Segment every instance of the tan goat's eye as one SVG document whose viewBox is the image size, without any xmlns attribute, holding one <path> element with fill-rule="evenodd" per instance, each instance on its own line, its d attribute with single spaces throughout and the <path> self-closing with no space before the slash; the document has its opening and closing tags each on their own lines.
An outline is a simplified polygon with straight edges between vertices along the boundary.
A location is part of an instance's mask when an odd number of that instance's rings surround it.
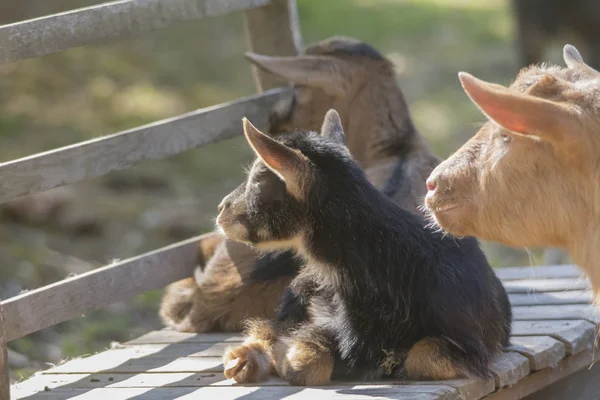
<svg viewBox="0 0 600 400">
<path fill-rule="evenodd" d="M 507 143 L 511 141 L 511 135 L 506 133 L 500 133 L 501 139 L 502 137 L 503 142 Z"/>
</svg>

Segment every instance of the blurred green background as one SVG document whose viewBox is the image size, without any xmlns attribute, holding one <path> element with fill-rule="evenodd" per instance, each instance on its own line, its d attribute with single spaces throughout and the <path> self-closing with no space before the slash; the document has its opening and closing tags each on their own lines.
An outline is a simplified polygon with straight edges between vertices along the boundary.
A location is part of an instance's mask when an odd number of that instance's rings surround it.
<svg viewBox="0 0 600 400">
<path fill-rule="evenodd" d="M 68 50 L 60 53 L 0 66 L 0 162 L 107 134 L 256 92 L 249 64 L 243 59 L 244 31 L 242 12 L 222 17 L 183 24 L 137 38 Z M 251 160 L 250 151 L 242 140 L 236 139 L 158 161 L 145 162 L 125 171 L 50 192 L 29 203 L 3 205 L 0 212 L 0 298 L 4 299 L 114 261 L 136 255 L 212 229 L 218 201 L 241 181 L 243 165 Z M 439 157 L 447 157 L 476 131 L 483 118 L 462 91 L 455 74 L 463 69 L 487 80 L 508 84 L 518 71 L 514 22 L 508 0 L 298 0 L 298 6 L 304 45 L 334 35 L 354 36 L 375 46 L 396 64 L 399 83 L 409 103 L 416 124 Z M 156 313 L 161 293 L 160 289 L 89 314 L 10 343 L 14 379 L 20 379 L 52 362 L 104 349 L 113 341 L 124 341 L 161 326 Z M 0 4 L 0 23 L 7 23 L 102 2 L 90 0 L 25 0 Z M 490 243 L 482 243 L 491 263 L 498 267 L 541 263 L 541 249 L 510 249 Z M 562 43 L 558 43 L 547 52 L 549 61 L 560 62 Z"/>
</svg>

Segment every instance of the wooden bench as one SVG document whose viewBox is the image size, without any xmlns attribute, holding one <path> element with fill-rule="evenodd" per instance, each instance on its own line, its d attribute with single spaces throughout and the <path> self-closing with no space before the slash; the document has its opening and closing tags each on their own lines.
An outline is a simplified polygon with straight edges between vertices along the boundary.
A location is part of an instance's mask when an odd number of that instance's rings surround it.
<svg viewBox="0 0 600 400">
<path fill-rule="evenodd" d="M 17 399 L 112 399 L 232 398 L 257 399 L 277 398 L 454 399 L 514 399 L 536 393 L 543 399 L 554 398 L 596 398 L 600 387 L 593 375 L 599 375 L 598 367 L 591 367 L 598 320 L 589 304 L 590 297 L 586 281 L 579 279 L 579 271 L 573 266 L 537 268 L 510 268 L 497 270 L 511 293 L 515 316 L 513 346 L 494 361 L 495 379 L 485 382 L 463 380 L 442 382 L 338 382 L 328 387 L 314 388 L 291 387 L 275 379 L 258 386 L 240 386 L 224 380 L 220 358 L 227 344 L 241 341 L 240 334 L 216 334 L 194 335 L 163 331 L 154 332 L 91 357 L 73 360 L 37 374 L 30 379 L 10 387 L 6 343 L 29 334 L 115 302 L 127 299 L 191 275 L 196 257 L 196 237 L 10 298 L 0 303 L 0 400 Z M 246 116 L 260 127 L 266 127 L 268 110 L 287 89 L 270 77 L 254 69 L 259 94 L 122 132 L 0 164 L 0 203 L 125 168 L 147 159 L 159 159 L 241 134 L 241 118 Z M 262 54 L 297 55 L 301 47 L 295 0 L 121 0 L 0 27 L 0 63 L 12 62 L 94 42 L 139 34 L 182 22 L 244 10 L 249 48 Z"/>
<path fill-rule="evenodd" d="M 13 398 L 30 400 L 95 399 L 211 399 L 338 399 L 415 399 L 430 400 L 470 399 L 519 399 L 534 393 L 535 399 L 598 399 L 600 395 L 600 366 L 592 366 L 599 317 L 590 303 L 591 295 L 576 266 L 555 266 L 549 267 L 504 268 L 497 271 L 509 293 L 514 313 L 513 333 L 510 348 L 493 361 L 494 380 L 486 381 L 466 380 L 418 382 L 335 382 L 328 386 L 303 388 L 290 386 L 276 377 L 259 385 L 237 385 L 223 376 L 222 355 L 226 347 L 240 342 L 244 339 L 240 334 L 218 333 L 194 335 L 165 330 L 151 332 L 130 342 L 114 345 L 110 350 L 85 358 L 75 359 L 37 374 L 32 378 L 12 387 Z"/>
</svg>

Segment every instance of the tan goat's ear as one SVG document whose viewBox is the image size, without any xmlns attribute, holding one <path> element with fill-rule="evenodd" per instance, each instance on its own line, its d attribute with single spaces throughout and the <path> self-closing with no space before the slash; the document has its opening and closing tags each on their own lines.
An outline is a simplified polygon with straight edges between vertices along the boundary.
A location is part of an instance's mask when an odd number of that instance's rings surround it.
<svg viewBox="0 0 600 400">
<path fill-rule="evenodd" d="M 342 125 L 340 117 L 336 110 L 330 109 L 326 114 L 321 129 L 321 135 L 330 139 L 337 143 L 345 145 L 345 136 Z"/>
<path fill-rule="evenodd" d="M 571 133 L 581 128 L 581 122 L 574 111 L 565 105 L 522 93 L 516 93 L 503 86 L 482 81 L 467 73 L 459 72 L 459 78 L 463 88 L 472 101 L 491 119 L 507 130 L 525 135 L 534 135 L 557 145 L 561 145 Z"/>
<path fill-rule="evenodd" d="M 308 166 L 308 161 L 304 155 L 300 152 L 290 148 L 266 135 L 252 125 L 248 119 L 243 118 L 243 125 L 245 137 L 252 148 L 259 158 L 276 174 L 285 182 L 288 189 L 293 195 L 298 195 L 301 184 L 303 180 L 303 176 Z"/>
<path fill-rule="evenodd" d="M 323 90 L 328 94 L 332 96 L 342 96 L 348 93 L 351 82 L 352 66 L 344 61 L 333 57 L 308 55 L 302 56 L 278 57 L 261 55 L 249 52 L 245 54 L 246 58 L 259 67 L 269 72 L 274 74 L 281 79 L 289 83 L 319 88 Z"/>
<path fill-rule="evenodd" d="M 563 58 L 566 65 L 570 68 L 574 68 L 574 69 L 578 68 L 586 70 L 592 73 L 598 74 L 600 73 L 585 63 L 582 57 L 576 48 L 570 44 L 566 44 L 563 49 Z"/>
</svg>

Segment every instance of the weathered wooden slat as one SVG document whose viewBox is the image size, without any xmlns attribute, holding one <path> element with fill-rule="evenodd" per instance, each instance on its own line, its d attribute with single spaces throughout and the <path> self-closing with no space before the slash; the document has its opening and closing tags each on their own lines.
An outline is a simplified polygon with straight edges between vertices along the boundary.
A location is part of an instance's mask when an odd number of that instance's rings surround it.
<svg viewBox="0 0 600 400">
<path fill-rule="evenodd" d="M 71 360 L 54 368 L 44 371 L 44 374 L 54 374 L 77 373 L 81 374 L 104 373 L 110 374 L 131 373 L 137 374 L 146 372 L 155 373 L 214 373 L 223 374 L 222 357 L 209 357 L 163 356 L 160 352 L 151 354 L 137 353 L 130 349 L 115 349 L 93 355 L 89 357 Z"/>
<path fill-rule="evenodd" d="M 579 305 L 544 305 L 522 306 L 513 307 L 513 320 L 564 320 L 571 319 L 586 320 L 595 324 L 600 323 L 600 312 L 596 307 L 586 304 Z"/>
<path fill-rule="evenodd" d="M 577 278 L 583 276 L 582 270 L 575 265 L 554 265 L 552 266 L 536 266 L 514 267 L 497 268 L 495 269 L 496 274 L 501 280 L 506 281 L 528 279 L 546 279 L 569 278 Z"/>
<path fill-rule="evenodd" d="M 573 356 L 569 356 L 559 362 L 557 366 L 553 368 L 546 368 L 529 375 L 523 379 L 517 384 L 511 387 L 507 387 L 497 392 L 486 397 L 485 400 L 509 400 L 520 399 L 531 394 L 560 380 L 568 377 L 591 366 L 594 360 L 594 350 L 589 350 Z M 556 398 L 565 399 L 578 399 L 578 397 L 572 397 L 565 393 L 556 393 Z"/>
<path fill-rule="evenodd" d="M 512 306 L 533 305 L 553 305 L 576 304 L 590 304 L 592 300 L 592 295 L 590 290 L 576 290 L 572 291 L 555 292 L 513 293 L 508 295 Z"/>
<path fill-rule="evenodd" d="M 478 400 L 491 393 L 497 388 L 494 380 L 466 379 L 455 379 L 453 380 L 423 381 L 402 381 L 403 384 L 420 385 L 437 385 L 450 386 L 456 389 L 461 400 L 469 399 L 470 400 Z"/>
<path fill-rule="evenodd" d="M 513 336 L 511 339 L 511 344 L 508 348 L 508 350 L 519 353 L 529 359 L 531 371 L 534 371 L 557 365 L 559 361 L 563 359 L 566 355 L 565 345 L 561 342 L 548 336 L 522 336 L 524 337 Z"/>
<path fill-rule="evenodd" d="M 22 397 L 32 395 L 41 391 L 46 387 L 52 390 L 58 388 L 86 388 L 91 389 L 107 387 L 116 388 L 142 388 L 165 387 L 197 387 L 214 386 L 226 388 L 236 384 L 233 380 L 225 378 L 222 373 L 190 373 L 152 373 L 130 374 L 38 374 L 27 380 L 18 383 L 12 386 L 13 393 L 18 393 Z M 494 391 L 495 387 L 494 381 L 483 381 L 463 379 L 443 381 L 403 381 L 402 385 L 410 388 L 424 386 L 448 386 L 454 388 L 464 399 L 477 400 Z M 387 385 L 391 382 L 337 381 L 333 385 L 351 387 L 357 385 Z M 256 386 L 266 387 L 281 386 L 291 386 L 285 381 L 276 377 L 272 377 Z"/>
<path fill-rule="evenodd" d="M 270 0 L 120 0 L 21 22 L 0 26 L 0 63 L 6 63 L 57 52 L 70 48 L 97 42 L 131 36 L 167 27 L 177 23 L 226 14 L 230 12 L 267 5 Z"/>
<path fill-rule="evenodd" d="M 195 237 L 149 253 L 122 261 L 25 293 L 2 302 L 5 314 L 7 340 L 10 341 L 36 331 L 70 319 L 85 313 L 119 301 L 128 299 L 147 291 L 162 287 L 169 283 L 191 276 L 197 258 L 197 248 L 196 244 L 200 237 Z"/>
<path fill-rule="evenodd" d="M 241 118 L 247 117 L 257 126 L 266 126 L 268 122 L 268 111 L 286 88 L 272 90 L 265 93 L 202 109 L 177 117 L 161 121 L 112 135 L 106 136 L 16 160 L 0 164 L 0 203 L 21 196 L 40 192 L 88 178 L 100 176 L 109 172 L 123 169 L 144 160 L 164 158 L 194 148 L 237 136 L 242 134 Z"/>
<path fill-rule="evenodd" d="M 185 333 L 169 330 L 160 330 L 151 332 L 125 343 L 125 345 L 163 344 L 184 342 L 189 343 L 206 343 L 229 342 L 241 342 L 245 339 L 241 333 L 205 333 L 201 334 Z"/>
<path fill-rule="evenodd" d="M 546 292 L 556 292 L 574 290 L 585 290 L 589 289 L 589 281 L 585 279 L 573 278 L 561 278 L 557 279 L 549 279 L 545 280 L 541 279 L 531 279 L 508 281 L 503 282 L 505 288 L 508 293 L 523 293 Z"/>
<path fill-rule="evenodd" d="M 517 353 L 511 352 L 506 352 L 496 356 L 492 361 L 490 368 L 495 377 L 495 384 L 497 389 L 499 389 L 506 386 L 513 385 L 523 378 L 528 375 L 530 371 L 529 360 L 525 357 Z"/>
<path fill-rule="evenodd" d="M 512 325 L 512 336 L 549 336 L 562 342 L 565 346 L 567 355 L 576 354 L 591 348 L 593 346 L 596 330 L 596 326 L 588 321 L 580 320 L 556 320 L 552 321 L 514 321 Z"/>
<path fill-rule="evenodd" d="M 125 345 L 119 344 L 113 345 L 112 349 L 126 349 L 135 353 L 137 358 L 153 354 L 160 354 L 161 357 L 168 357 L 172 358 L 183 357 L 222 357 L 226 349 L 231 346 L 236 346 L 240 343 L 229 343 L 225 342 L 215 343 L 187 343 L 182 343 L 163 344 L 141 345 Z"/>
<path fill-rule="evenodd" d="M 267 55 L 290 56 L 298 55 L 301 51 L 302 45 L 296 2 L 295 0 L 271 0 L 270 4 L 264 7 L 246 10 L 245 15 L 247 46 L 251 51 L 261 54 Z M 258 92 L 281 86 L 282 82 L 278 80 L 272 75 L 260 70 L 253 65 L 253 72 Z"/>
<path fill-rule="evenodd" d="M 454 400 L 459 398 L 456 389 L 450 386 L 438 385 L 388 385 L 355 385 L 349 386 L 337 385 L 317 387 L 269 386 L 233 386 L 226 388 L 210 386 L 199 388 L 195 387 L 131 388 L 99 388 L 95 389 L 73 388 L 59 388 L 28 397 L 27 400 L 63 400 L 69 398 L 77 398 L 78 400 L 97 399 L 126 400 L 137 398 L 148 400 L 181 399 L 211 399 L 230 400 L 242 398 L 252 400 L 269 400 L 285 398 L 287 400 L 312 400 L 316 399 L 329 400 L 359 399 L 370 400 L 396 399 L 411 400 Z M 14 395 L 17 399 L 22 397 L 16 390 Z"/>
<path fill-rule="evenodd" d="M 7 338 L 6 331 L 6 323 L 4 315 L 4 310 L 2 305 L 0 302 L 0 399 L 9 399 L 10 391 L 10 382 L 8 360 Z"/>
</svg>

